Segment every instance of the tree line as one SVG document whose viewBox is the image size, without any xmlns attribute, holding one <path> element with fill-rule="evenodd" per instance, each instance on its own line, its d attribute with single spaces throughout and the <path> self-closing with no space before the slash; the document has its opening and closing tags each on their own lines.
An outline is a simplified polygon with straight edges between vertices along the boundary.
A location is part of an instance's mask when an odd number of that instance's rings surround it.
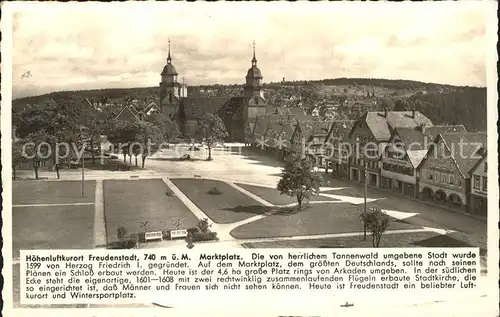
<svg viewBox="0 0 500 317">
<path fill-rule="evenodd" d="M 129 159 L 129 164 L 132 164 L 132 158 L 135 158 L 135 165 L 144 168 L 146 159 L 158 151 L 162 145 L 167 145 L 179 137 L 180 131 L 178 123 L 161 113 L 141 114 L 137 120 L 125 121 L 117 119 L 116 110 L 111 107 L 96 108 L 74 96 L 58 102 L 42 103 L 27 105 L 13 112 L 12 121 L 16 136 L 12 145 L 12 157 L 13 177 L 16 178 L 16 167 L 23 163 L 29 163 L 32 167 L 37 180 L 39 176 L 39 168 L 46 162 L 51 162 L 58 179 L 60 167 L 66 166 L 70 167 L 76 161 L 79 165 L 83 160 L 90 159 L 93 165 L 97 157 L 102 157 L 101 143 L 104 135 L 112 147 L 113 152 L 122 154 L 124 163 Z M 197 141 L 204 143 L 208 148 L 209 152 L 208 159 L 211 160 L 211 149 L 216 143 L 223 142 L 227 135 L 225 126 L 221 118 L 213 114 L 206 114 L 199 118 L 195 137 Z"/>
</svg>

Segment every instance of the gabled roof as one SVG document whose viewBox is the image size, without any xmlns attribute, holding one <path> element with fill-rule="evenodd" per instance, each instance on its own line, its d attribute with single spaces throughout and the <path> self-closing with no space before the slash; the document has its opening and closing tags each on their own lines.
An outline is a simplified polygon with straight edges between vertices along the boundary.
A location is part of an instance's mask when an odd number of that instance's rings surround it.
<svg viewBox="0 0 500 317">
<path fill-rule="evenodd" d="M 328 141 L 332 135 L 333 134 L 344 134 L 344 138 L 347 138 L 347 136 L 351 130 L 355 121 L 353 120 L 335 120 L 337 121 L 333 121 L 331 125 L 328 133 L 325 138 L 325 141 Z"/>
<path fill-rule="evenodd" d="M 417 128 L 396 128 L 393 133 L 393 135 L 389 141 L 394 141 L 394 137 L 398 136 L 402 142 L 406 150 L 425 150 L 424 141 L 424 134 Z"/>
<path fill-rule="evenodd" d="M 432 122 L 420 112 L 416 111 L 414 117 L 412 111 L 391 111 L 387 113 L 387 117 L 385 112 L 367 112 L 358 119 L 356 123 L 361 122 L 366 122 L 373 135 L 377 141 L 388 141 L 392 135 L 391 130 L 397 128 L 415 128 L 421 126 L 432 126 Z"/>
<path fill-rule="evenodd" d="M 124 106 L 117 116 L 114 118 L 117 120 L 121 120 L 126 121 L 129 118 L 133 119 L 140 120 L 140 115 L 138 111 L 132 106 L 130 105 L 126 105 L 128 106 Z"/>
<path fill-rule="evenodd" d="M 451 133 L 465 133 L 467 132 L 464 126 L 462 125 L 439 125 L 435 126 L 425 127 L 422 131 L 428 143 L 434 141 L 438 134 Z"/>
<path fill-rule="evenodd" d="M 243 108 L 245 99 L 244 97 L 230 97 L 229 101 L 224 105 L 224 109 L 221 107 L 218 111 L 222 114 L 220 115 L 232 116 L 236 116 L 241 117 L 242 115 Z"/>
<path fill-rule="evenodd" d="M 410 162 L 413 166 L 413 167 L 417 168 L 425 157 L 426 154 L 431 143 L 430 142 L 424 143 L 424 135 L 419 127 L 415 128 L 397 128 L 393 130 L 393 134 L 388 142 L 393 142 L 397 136 L 401 142 Z"/>
<path fill-rule="evenodd" d="M 482 157 L 480 154 L 486 147 L 487 143 L 487 134 L 484 132 L 479 132 L 477 133 L 453 133 L 439 134 L 436 138 L 435 143 L 437 144 L 442 141 L 446 146 L 449 151 L 459 170 L 464 177 L 468 177 L 471 170 Z M 434 147 L 429 150 L 429 155 L 433 155 Z"/>
<path fill-rule="evenodd" d="M 283 125 L 281 133 L 281 137 L 282 139 L 288 141 L 286 142 L 290 142 L 291 139 L 295 130 L 296 123 L 292 122 L 285 122 Z"/>
<path fill-rule="evenodd" d="M 256 119 L 255 125 L 253 133 L 254 137 L 262 137 L 266 135 L 268 127 L 269 127 L 269 116 L 265 115 L 260 115 L 262 116 L 258 116 Z"/>
<path fill-rule="evenodd" d="M 349 132 L 350 132 L 355 121 L 353 120 L 334 120 L 330 126 L 330 129 L 325 137 L 325 142 L 329 142 L 328 141 L 332 136 L 336 136 L 338 134 L 342 134 L 344 135 L 344 139 L 348 139 Z"/>
<path fill-rule="evenodd" d="M 181 98 L 181 105 L 186 119 L 196 119 L 200 117 L 205 113 L 210 113 L 214 114 L 231 99 L 228 97 L 209 97 L 199 96 Z"/>
<path fill-rule="evenodd" d="M 173 94 L 168 94 L 160 101 L 161 105 L 178 105 L 180 102 L 179 98 L 177 97 Z M 172 98 L 172 100 L 169 99 Z"/>
<path fill-rule="evenodd" d="M 480 164 L 482 162 L 485 160 L 487 160 L 487 151 L 486 146 L 482 148 L 481 148 L 479 152 L 480 152 L 479 155 L 481 155 L 481 159 L 478 160 L 470 170 L 470 174 L 472 174 L 477 168 Z"/>
<path fill-rule="evenodd" d="M 266 136 L 270 138 L 277 138 L 280 136 L 283 129 L 283 123 L 279 121 L 276 120 L 276 118 L 271 117 L 269 121 L 268 128 L 267 133 L 266 131 Z"/>
<path fill-rule="evenodd" d="M 428 151 L 427 149 L 423 149 L 419 150 L 406 150 L 406 154 L 407 154 L 411 164 L 412 164 L 414 168 L 417 168 L 421 163 L 425 157 Z"/>
<path fill-rule="evenodd" d="M 311 133 L 311 136 L 314 137 L 327 137 L 325 136 L 329 134 L 328 133 L 332 124 L 333 124 L 333 121 L 321 121 L 317 122 L 314 122 L 313 125 L 313 129 Z"/>
<path fill-rule="evenodd" d="M 153 101 L 151 101 L 147 103 L 146 104 L 143 108 L 142 110 L 147 113 L 148 112 L 153 108 L 155 108 L 159 110 L 159 106 Z"/>
<path fill-rule="evenodd" d="M 248 99 L 248 105 L 255 106 L 253 107 L 258 106 L 265 107 L 267 104 L 266 100 L 261 97 L 263 96 L 257 95 Z"/>
<path fill-rule="evenodd" d="M 295 130 L 294 135 L 293 133 L 294 142 L 298 142 L 295 140 L 297 133 L 301 133 L 301 139 L 303 139 L 307 141 L 312 135 L 312 134 L 314 127 L 315 122 L 308 120 L 304 121 L 298 121 Z M 301 140 L 298 141 L 301 142 Z"/>
</svg>

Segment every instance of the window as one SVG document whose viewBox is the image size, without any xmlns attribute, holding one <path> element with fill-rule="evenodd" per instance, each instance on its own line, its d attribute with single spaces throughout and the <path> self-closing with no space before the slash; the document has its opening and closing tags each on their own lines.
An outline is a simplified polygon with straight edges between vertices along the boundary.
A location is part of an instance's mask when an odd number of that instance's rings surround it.
<svg viewBox="0 0 500 317">
<path fill-rule="evenodd" d="M 457 186 L 462 186 L 462 182 L 460 178 L 457 178 L 457 183 L 456 181 Z"/>
<path fill-rule="evenodd" d="M 433 179 L 433 175 L 432 172 L 428 172 L 428 179 L 431 180 Z"/>
<path fill-rule="evenodd" d="M 480 189 L 480 176 L 476 175 L 474 175 L 474 189 Z"/>
<path fill-rule="evenodd" d="M 447 179 L 446 174 L 442 174 L 441 181 L 442 183 L 446 183 L 447 181 Z"/>
<path fill-rule="evenodd" d="M 484 172 L 487 172 L 487 162 L 484 162 Z"/>
<path fill-rule="evenodd" d="M 483 191 L 485 191 L 486 193 L 487 189 L 487 177 L 483 177 Z"/>
<path fill-rule="evenodd" d="M 435 177 L 435 181 L 438 182 L 439 182 L 439 173 L 437 172 L 436 171 L 434 175 Z"/>
<path fill-rule="evenodd" d="M 454 184 L 454 177 L 455 176 L 451 175 L 449 177 L 449 184 Z"/>
</svg>

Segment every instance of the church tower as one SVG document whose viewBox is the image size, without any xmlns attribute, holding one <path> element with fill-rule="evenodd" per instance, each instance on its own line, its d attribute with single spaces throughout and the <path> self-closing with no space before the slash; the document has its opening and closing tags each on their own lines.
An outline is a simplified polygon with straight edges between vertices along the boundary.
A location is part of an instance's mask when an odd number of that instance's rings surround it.
<svg viewBox="0 0 500 317">
<path fill-rule="evenodd" d="M 258 115 L 266 114 L 267 103 L 263 96 L 262 85 L 262 81 L 263 77 L 261 72 L 257 65 L 257 61 L 255 51 L 255 41 L 253 44 L 253 57 L 251 63 L 251 67 L 248 71 L 246 77 L 246 81 L 244 89 L 245 105 L 244 118 L 245 124 L 249 129 L 253 131 L 254 124 Z"/>
<path fill-rule="evenodd" d="M 162 106 L 166 104 L 172 104 L 177 102 L 180 96 L 181 92 L 181 85 L 178 81 L 178 74 L 172 62 L 171 54 L 170 49 L 170 39 L 168 45 L 168 51 L 167 64 L 165 65 L 161 74 L 160 91 L 160 103 Z"/>
<path fill-rule="evenodd" d="M 253 44 L 253 57 L 251 62 L 252 67 L 248 71 L 246 77 L 246 82 L 244 90 L 245 90 L 245 97 L 250 98 L 261 95 L 261 91 L 262 79 L 263 79 L 262 74 L 260 70 L 257 66 L 257 61 L 255 53 L 255 41 Z"/>
</svg>

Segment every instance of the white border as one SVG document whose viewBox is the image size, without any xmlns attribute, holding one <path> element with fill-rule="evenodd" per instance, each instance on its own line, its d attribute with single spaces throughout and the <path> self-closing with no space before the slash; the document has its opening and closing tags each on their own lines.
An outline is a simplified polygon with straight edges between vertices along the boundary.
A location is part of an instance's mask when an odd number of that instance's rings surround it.
<svg viewBox="0 0 500 317">
<path fill-rule="evenodd" d="M 496 86 L 497 82 L 496 62 L 498 58 L 496 49 L 497 37 L 497 19 L 496 15 L 497 1 L 481 1 L 483 2 L 471 1 L 465 6 L 464 1 L 459 2 L 465 11 L 469 5 L 476 7 L 482 5 L 488 14 L 487 27 L 487 58 L 486 71 L 487 75 L 488 125 L 488 142 L 489 188 L 488 211 L 489 215 L 488 224 L 488 276 L 489 296 L 484 303 L 475 301 L 469 302 L 451 303 L 447 305 L 427 307 L 420 307 L 414 311 L 405 308 L 405 316 L 414 315 L 439 314 L 440 316 L 461 315 L 467 316 L 482 315 L 479 309 L 491 305 L 497 309 L 498 297 L 498 222 L 499 218 L 498 209 L 498 164 L 497 133 L 495 118 L 498 118 L 497 102 L 498 98 Z M 1 107 L 3 206 L 12 206 L 11 133 L 12 56 L 8 54 L 11 50 L 12 44 L 12 13 L 18 11 L 28 11 L 44 9 L 57 10 L 72 10 L 76 9 L 93 10 L 100 10 L 106 8 L 116 9 L 119 5 L 128 9 L 141 9 L 144 5 L 157 6 L 166 4 L 145 2 L 135 3 L 36 3 L 21 2 L 9 3 L 3 2 L 1 23 L 2 33 L 1 52 L 2 50 L 2 103 Z M 99 316 L 106 315 L 135 316 L 139 313 L 143 315 L 161 315 L 164 311 L 156 309 L 114 309 L 107 308 L 87 310 L 81 309 L 72 309 L 70 314 L 74 316 Z M 3 294 L 5 316 L 12 316 L 12 280 L 12 266 L 6 260 L 2 273 L 4 277 L 4 289 Z M 3 224 L 2 233 L 4 240 L 2 255 L 4 259 L 12 259 L 12 247 L 11 234 L 12 224 L 10 214 L 3 211 Z M 335 3 L 343 9 L 361 10 L 366 9 L 369 4 L 371 10 L 364 13 L 383 12 L 389 6 L 394 7 L 401 4 L 395 3 L 387 3 L 383 5 L 379 3 Z M 20 316 L 37 314 L 50 316 L 54 314 L 54 310 L 44 309 L 38 309 L 34 311 L 29 309 L 15 309 L 15 315 Z M 218 6 L 217 9 L 224 10 L 230 6 L 245 5 L 241 3 L 197 3 L 196 6 L 204 8 Z M 266 10 L 280 6 L 280 10 L 286 11 L 289 7 L 282 3 L 267 3 L 261 5 L 254 13 L 260 10 Z M 310 10 L 313 5 L 316 10 L 324 10 L 328 4 L 322 3 L 299 3 L 293 4 L 305 6 Z M 342 316 L 355 316 L 359 314 L 359 310 L 343 310 Z M 382 314 L 399 316 L 402 312 L 392 310 L 386 311 Z M 406 6 L 401 10 L 411 10 L 411 5 L 422 5 L 422 3 L 413 3 Z M 68 313 L 68 309 L 57 309 L 58 314 Z M 184 3 L 169 3 L 171 9 Z M 372 308 L 369 316 L 379 315 Z M 451 5 L 450 3 L 442 2 L 431 5 Z"/>
</svg>

